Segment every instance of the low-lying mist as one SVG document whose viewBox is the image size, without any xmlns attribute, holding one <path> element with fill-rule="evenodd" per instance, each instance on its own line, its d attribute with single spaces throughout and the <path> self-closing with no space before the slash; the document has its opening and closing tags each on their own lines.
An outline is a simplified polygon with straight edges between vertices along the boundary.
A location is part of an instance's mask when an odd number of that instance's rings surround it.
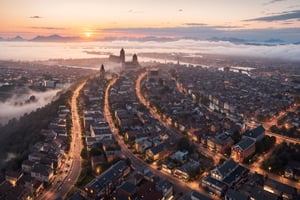
<svg viewBox="0 0 300 200">
<path fill-rule="evenodd" d="M 251 44 L 237 43 L 226 41 L 214 41 L 182 39 L 180 40 L 166 42 L 150 41 L 140 42 L 142 41 L 128 41 L 124 40 L 91 42 L 73 43 L 44 43 L 22 42 L 1 42 L 1 48 L 4 53 L 0 54 L 0 59 L 11 59 L 26 60 L 30 61 L 35 60 L 45 60 L 53 58 L 62 58 L 66 59 L 71 58 L 106 58 L 111 53 L 118 55 L 121 48 L 125 48 L 126 54 L 131 53 L 147 53 L 151 52 L 160 53 L 188 53 L 192 55 L 207 54 L 218 54 L 238 56 L 247 56 L 267 58 L 277 58 L 295 61 L 300 61 L 300 51 L 299 44 Z M 142 61 L 142 57 L 138 58 Z M 127 59 L 132 59 L 128 57 Z"/>
<path fill-rule="evenodd" d="M 43 92 L 38 92 L 30 90 L 29 93 L 24 94 L 20 95 L 14 95 L 10 98 L 8 99 L 4 102 L 0 102 L 0 124 L 4 125 L 11 119 L 15 118 L 17 119 L 26 113 L 29 113 L 35 110 L 44 106 L 54 100 L 60 90 L 61 89 L 56 89 L 54 90 L 50 90 Z"/>
</svg>

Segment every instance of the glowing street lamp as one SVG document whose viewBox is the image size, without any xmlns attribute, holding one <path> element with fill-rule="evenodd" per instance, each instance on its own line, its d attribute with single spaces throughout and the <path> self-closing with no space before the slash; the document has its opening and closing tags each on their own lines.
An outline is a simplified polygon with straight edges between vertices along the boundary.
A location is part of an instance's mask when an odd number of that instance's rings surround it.
<svg viewBox="0 0 300 200">
<path fill-rule="evenodd" d="M 96 173 L 99 175 L 101 172 L 101 166 L 97 166 L 96 169 Z"/>
</svg>

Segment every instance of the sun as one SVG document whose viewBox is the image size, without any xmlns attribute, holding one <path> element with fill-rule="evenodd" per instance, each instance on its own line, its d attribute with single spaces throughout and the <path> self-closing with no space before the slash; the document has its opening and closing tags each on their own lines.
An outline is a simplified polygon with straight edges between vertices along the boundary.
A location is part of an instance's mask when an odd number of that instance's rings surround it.
<svg viewBox="0 0 300 200">
<path fill-rule="evenodd" d="M 91 32 L 85 32 L 85 36 L 88 38 L 92 37 L 91 36 Z"/>
</svg>

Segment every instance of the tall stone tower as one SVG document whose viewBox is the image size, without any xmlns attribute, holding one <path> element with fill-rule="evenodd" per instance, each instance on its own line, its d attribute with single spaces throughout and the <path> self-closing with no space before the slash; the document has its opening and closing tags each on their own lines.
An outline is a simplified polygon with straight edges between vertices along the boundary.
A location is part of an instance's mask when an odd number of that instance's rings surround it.
<svg viewBox="0 0 300 200">
<path fill-rule="evenodd" d="M 138 58 L 136 54 L 134 54 L 132 59 L 132 63 L 134 66 L 138 66 L 139 65 L 138 60 Z"/>
<path fill-rule="evenodd" d="M 100 79 L 103 79 L 105 76 L 105 71 L 103 63 L 100 68 Z"/>
<path fill-rule="evenodd" d="M 120 52 L 120 61 L 122 64 L 125 63 L 125 52 L 123 48 L 122 48 Z"/>
</svg>

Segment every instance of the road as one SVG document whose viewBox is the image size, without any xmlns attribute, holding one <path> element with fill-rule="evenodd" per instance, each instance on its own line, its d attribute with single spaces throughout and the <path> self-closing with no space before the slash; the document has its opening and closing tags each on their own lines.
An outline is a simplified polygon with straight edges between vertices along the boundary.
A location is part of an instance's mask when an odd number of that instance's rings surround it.
<svg viewBox="0 0 300 200">
<path fill-rule="evenodd" d="M 176 137 L 182 137 L 182 134 L 175 129 L 169 126 L 169 124 L 161 119 L 159 114 L 152 108 L 150 107 L 150 103 L 147 99 L 146 100 L 142 94 L 141 89 L 141 83 L 147 74 L 147 72 L 142 72 L 138 77 L 136 81 L 136 87 L 135 85 L 136 93 L 136 94 L 140 102 L 149 110 L 150 114 L 168 129 L 172 129 L 175 134 L 177 134 Z M 199 187 L 199 185 L 201 181 L 197 180 L 192 182 L 189 182 L 185 183 L 171 175 L 165 172 L 159 171 L 161 176 L 164 175 L 168 180 L 172 180 L 174 185 L 174 182 L 185 185 L 185 187 L 188 187 L 191 191 L 191 189 L 199 192 L 208 195 L 206 191 L 201 187 Z M 215 163 L 218 163 L 220 159 L 222 156 L 218 154 L 214 154 L 214 153 L 205 149 L 198 144 L 195 145 L 198 147 L 198 151 L 203 153 L 206 156 L 213 158 Z M 214 199 L 218 199 L 218 197 L 213 195 L 209 196 Z M 152 166 L 154 165 L 149 165 L 154 169 L 156 168 Z"/>
<path fill-rule="evenodd" d="M 70 149 L 67 160 L 69 167 L 64 168 L 61 175 L 57 175 L 56 179 L 53 184 L 45 193 L 41 195 L 38 199 L 42 200 L 45 199 L 50 200 L 54 200 L 58 198 L 62 198 L 65 199 L 67 194 L 73 187 L 77 181 L 81 171 L 81 162 L 82 162 L 80 154 L 83 146 L 82 145 L 81 133 L 80 117 L 78 113 L 77 100 L 80 91 L 84 86 L 86 82 L 83 82 L 77 87 L 73 93 L 71 101 L 72 125 L 71 133 L 72 139 L 70 145 Z"/>
<path fill-rule="evenodd" d="M 283 176 L 279 176 L 265 171 L 260 168 L 260 164 L 271 155 L 274 148 L 272 148 L 268 153 L 263 156 L 259 158 L 258 162 L 254 163 L 251 165 L 242 165 L 247 168 L 253 173 L 257 172 L 257 173 L 265 175 L 268 175 L 268 177 L 278 181 L 279 182 L 296 187 L 299 191 L 300 187 L 300 183 L 299 182 L 295 182 L 285 178 Z M 146 73 L 141 73 L 136 82 L 136 93 L 141 103 L 143 103 L 150 111 L 151 115 L 160 121 L 166 126 L 169 126 L 161 120 L 159 115 L 152 109 L 150 107 L 150 102 L 142 96 L 140 89 L 141 88 L 140 84 L 142 79 L 146 76 Z M 220 158 L 224 158 L 223 156 L 217 153 L 215 154 L 212 152 L 198 145 L 199 147 L 200 152 L 204 153 L 206 155 L 210 156 L 215 159 L 214 160 L 215 164 L 217 164 L 217 162 Z M 268 130 L 270 126 L 276 122 L 276 121 L 273 120 L 277 120 L 281 117 L 287 113 L 288 112 L 281 112 L 279 116 L 272 120 L 272 123 L 268 124 L 267 128 Z M 287 136 L 281 136 L 277 137 L 279 136 L 275 134 L 273 135 L 276 136 L 277 140 L 279 139 L 280 140 L 284 139 L 287 141 L 292 141 L 296 139 L 285 137 Z M 292 109 L 287 110 L 292 112 Z M 269 131 L 267 134 L 270 135 Z"/>
<path fill-rule="evenodd" d="M 105 116 L 110 128 L 112 131 L 115 138 L 118 142 L 121 148 L 124 155 L 131 160 L 132 167 L 137 169 L 145 166 L 149 168 L 153 174 L 164 179 L 168 180 L 172 183 L 174 187 L 174 192 L 175 190 L 178 195 L 181 191 L 183 194 L 189 192 L 193 190 L 203 193 L 207 193 L 201 188 L 199 188 L 199 181 L 197 181 L 186 183 L 181 181 L 170 174 L 161 171 L 157 169 L 157 166 L 153 164 L 150 165 L 135 155 L 129 150 L 124 142 L 123 137 L 118 134 L 118 130 L 115 126 L 111 115 L 109 111 L 109 92 L 112 85 L 116 82 L 117 78 L 116 78 L 112 80 L 111 80 L 107 87 L 105 92 L 104 103 L 104 112 Z"/>
<path fill-rule="evenodd" d="M 300 104 L 295 104 L 293 105 L 285 111 L 281 111 L 278 116 L 274 117 L 271 121 L 265 122 L 264 121 L 263 126 L 266 130 L 266 134 L 270 136 L 275 136 L 276 138 L 276 143 L 278 143 L 278 144 L 284 141 L 290 143 L 300 143 L 300 140 L 296 138 L 292 138 L 287 136 L 276 134 L 273 133 L 269 130 L 272 125 L 276 125 L 278 120 L 284 116 L 288 114 L 288 112 L 294 112 L 299 105 Z"/>
<path fill-rule="evenodd" d="M 299 105 L 295 104 L 287 110 L 285 111 L 281 111 L 278 116 L 275 117 L 270 121 L 263 123 L 263 126 L 266 130 L 266 134 L 270 136 L 275 136 L 276 138 L 276 144 L 265 154 L 260 156 L 256 162 L 252 164 L 247 166 L 250 170 L 250 171 L 254 173 L 255 172 L 266 175 L 270 178 L 282 183 L 295 187 L 299 190 L 300 190 L 300 183 L 288 179 L 283 176 L 280 176 L 266 171 L 260 168 L 261 165 L 263 161 L 271 157 L 277 145 L 282 143 L 284 141 L 286 142 L 299 143 L 299 140 L 285 136 L 272 133 L 269 130 L 272 125 L 276 125 L 278 120 L 289 112 L 294 112 L 295 110 Z"/>
<path fill-rule="evenodd" d="M 174 133 L 177 133 L 177 137 L 182 137 L 182 134 L 176 129 L 172 127 L 166 122 L 162 120 L 160 116 L 154 109 L 150 107 L 150 103 L 149 100 L 145 99 L 141 92 L 141 82 L 145 77 L 147 74 L 147 72 L 145 72 L 140 74 L 136 81 L 136 94 L 140 102 L 150 111 L 151 115 L 167 128 L 170 129 L 174 130 Z M 214 162 L 214 165 L 218 165 L 219 162 L 221 158 L 225 159 L 225 158 L 222 154 L 216 153 L 213 152 L 194 142 L 192 143 L 197 147 L 199 152 L 201 152 L 204 156 L 212 158 Z"/>
</svg>

